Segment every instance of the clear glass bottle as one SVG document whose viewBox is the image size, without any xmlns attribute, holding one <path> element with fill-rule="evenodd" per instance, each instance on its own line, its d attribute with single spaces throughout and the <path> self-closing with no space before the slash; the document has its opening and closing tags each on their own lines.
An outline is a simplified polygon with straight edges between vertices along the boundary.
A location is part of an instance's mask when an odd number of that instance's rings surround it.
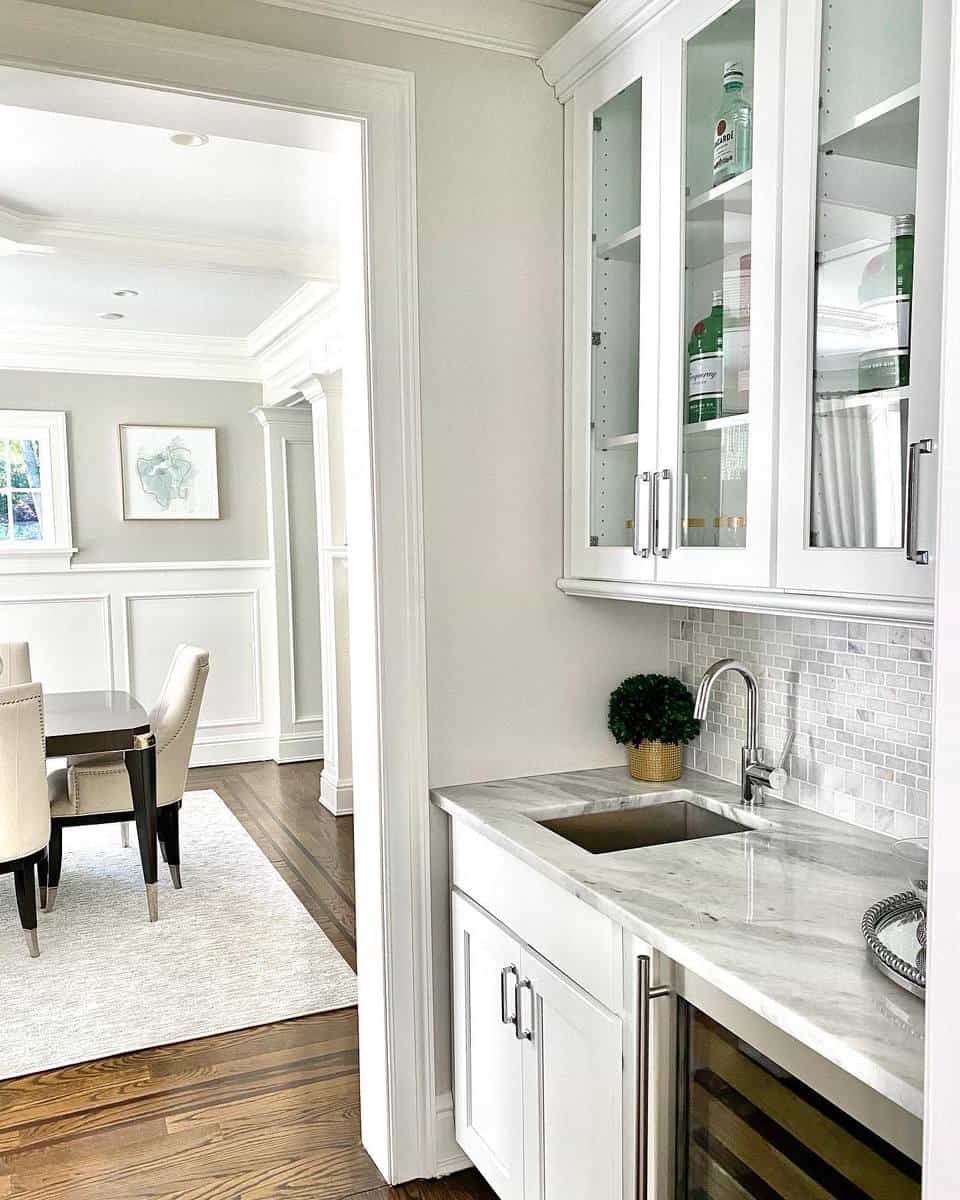
<svg viewBox="0 0 960 1200">
<path fill-rule="evenodd" d="M 717 113 L 714 129 L 713 164 L 713 184 L 716 186 L 749 170 L 752 164 L 752 106 L 743 95 L 744 75 L 742 63 L 730 60 L 723 65 L 723 100 Z"/>
<path fill-rule="evenodd" d="M 724 373 L 723 364 L 723 291 L 717 288 L 712 295 L 712 307 L 709 315 L 694 325 L 688 345 L 688 362 L 687 423 L 691 424 L 718 418 L 722 415 Z"/>
</svg>

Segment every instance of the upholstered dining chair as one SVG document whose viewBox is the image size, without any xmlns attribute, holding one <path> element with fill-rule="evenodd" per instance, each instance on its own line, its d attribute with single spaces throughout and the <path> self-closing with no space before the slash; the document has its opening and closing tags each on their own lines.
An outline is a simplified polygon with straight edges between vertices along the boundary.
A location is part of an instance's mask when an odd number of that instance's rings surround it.
<svg viewBox="0 0 960 1200">
<path fill-rule="evenodd" d="M 157 741 L 157 792 L 159 844 L 175 888 L 181 888 L 179 814 L 204 690 L 209 671 L 209 656 L 206 650 L 182 644 L 176 650 L 158 700 L 150 714 L 150 724 Z M 47 913 L 54 910 L 62 863 L 62 836 L 64 827 L 115 822 L 123 824 L 133 820 L 133 805 L 129 779 L 122 752 L 69 757 L 65 767 L 54 770 L 47 776 L 52 823 L 49 846 L 49 874 L 43 907 Z"/>
<path fill-rule="evenodd" d="M 18 643 L 0 643 L 0 688 L 4 688 L 32 682 L 29 648 L 28 643 L 20 642 Z"/>
<path fill-rule="evenodd" d="M 43 877 L 42 865 L 50 835 L 51 823 L 47 792 L 42 690 L 40 684 L 23 684 L 0 689 L 0 874 L 13 873 L 19 914 L 31 958 L 39 955 L 35 867 L 40 866 L 41 881 Z"/>
</svg>

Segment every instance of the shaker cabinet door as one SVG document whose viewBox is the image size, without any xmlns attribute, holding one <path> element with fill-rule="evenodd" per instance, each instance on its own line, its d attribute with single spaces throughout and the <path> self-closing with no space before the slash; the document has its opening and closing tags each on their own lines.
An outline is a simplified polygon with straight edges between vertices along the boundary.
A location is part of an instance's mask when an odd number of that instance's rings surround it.
<svg viewBox="0 0 960 1200">
<path fill-rule="evenodd" d="M 657 575 L 660 582 L 771 586 L 774 519 L 778 253 L 778 208 L 782 96 L 783 0 L 685 0 L 664 18 L 662 60 L 661 323 Z"/>
<path fill-rule="evenodd" d="M 658 300 L 657 294 L 659 125 L 658 49 L 655 39 L 640 38 L 597 70 L 566 107 L 567 158 L 575 165 L 567 177 L 567 283 L 569 299 L 566 353 L 568 431 L 566 473 L 566 572 L 576 577 L 649 581 L 653 578 L 651 480 L 655 467 Z"/>
<path fill-rule="evenodd" d="M 521 1045 L 516 1034 L 515 1019 L 521 945 L 477 907 L 455 891 L 452 901 L 455 1124 L 457 1141 L 502 1200 L 522 1200 L 524 1193 L 523 1162 L 524 1113 Z"/>
<path fill-rule="evenodd" d="M 787 588 L 923 599 L 933 595 L 945 187 L 945 159 L 950 11 L 947 0 L 791 0 L 788 33 L 783 201 L 783 265 L 779 583 Z"/>
<path fill-rule="evenodd" d="M 523 1082 L 528 1121 L 525 1127 L 525 1200 L 571 1200 L 575 1197 L 593 1200 L 623 1200 L 622 1071 L 622 1022 L 535 954 L 524 949 L 521 976 L 530 983 L 521 992 L 523 1030 L 531 1035 L 523 1041 Z"/>
</svg>

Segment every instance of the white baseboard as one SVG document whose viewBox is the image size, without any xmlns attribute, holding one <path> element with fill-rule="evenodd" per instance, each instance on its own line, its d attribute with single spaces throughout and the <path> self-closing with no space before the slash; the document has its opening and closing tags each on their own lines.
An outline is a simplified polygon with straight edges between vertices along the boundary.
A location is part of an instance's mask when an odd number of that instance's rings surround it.
<svg viewBox="0 0 960 1200">
<path fill-rule="evenodd" d="M 276 761 L 282 763 L 297 762 L 322 759 L 324 752 L 324 742 L 322 733 L 316 734 L 282 734 L 278 739 Z"/>
<path fill-rule="evenodd" d="M 353 810 L 353 795 L 352 780 L 334 780 L 325 769 L 321 775 L 319 800 L 322 805 L 335 816 L 351 814 Z"/>
<path fill-rule="evenodd" d="M 446 1176 L 474 1166 L 457 1143 L 455 1136 L 453 1093 L 447 1092 L 436 1097 L 435 1114 L 435 1141 L 437 1153 L 437 1176 Z"/>
<path fill-rule="evenodd" d="M 189 764 L 194 767 L 275 760 L 277 749 L 277 738 L 257 735 L 246 737 L 211 738 L 196 741 Z"/>
</svg>

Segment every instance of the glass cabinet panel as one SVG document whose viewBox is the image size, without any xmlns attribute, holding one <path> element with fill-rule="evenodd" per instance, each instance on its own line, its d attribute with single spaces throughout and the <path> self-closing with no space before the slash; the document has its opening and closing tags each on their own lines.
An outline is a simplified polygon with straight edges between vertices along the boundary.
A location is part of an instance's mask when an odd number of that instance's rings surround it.
<svg viewBox="0 0 960 1200">
<path fill-rule="evenodd" d="M 911 305 L 917 181 L 921 7 L 887 0 L 868 5 L 862 0 L 824 0 L 822 17 L 816 223 L 813 419 L 809 540 L 812 547 L 898 548 L 903 546 L 910 382 Z"/>
<path fill-rule="evenodd" d="M 753 0 L 741 0 L 686 42 L 684 97 L 685 196 L 683 309 L 684 365 L 680 544 L 689 547 L 743 547 L 746 543 L 750 386 L 753 93 L 755 16 Z"/>
<path fill-rule="evenodd" d="M 592 360 L 590 484 L 590 545 L 628 547 L 634 540 L 634 479 L 637 459 L 640 369 L 639 341 L 640 309 L 642 80 L 637 80 L 595 111 L 593 122 L 592 234 Z"/>
</svg>

